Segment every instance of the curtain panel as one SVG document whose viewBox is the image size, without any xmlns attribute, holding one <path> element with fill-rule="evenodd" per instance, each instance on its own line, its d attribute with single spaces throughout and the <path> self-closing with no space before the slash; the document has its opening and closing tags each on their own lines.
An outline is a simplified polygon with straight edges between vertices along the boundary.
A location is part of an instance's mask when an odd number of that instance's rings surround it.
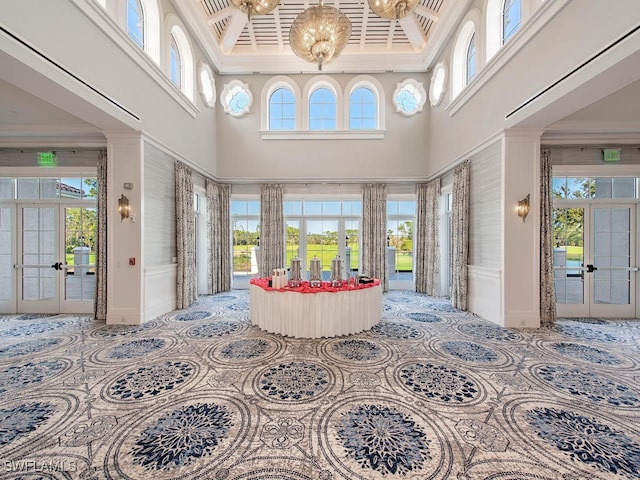
<svg viewBox="0 0 640 480">
<path fill-rule="evenodd" d="M 467 271 L 469 248 L 469 217 L 470 195 L 470 162 L 467 160 L 454 169 L 452 204 L 452 270 L 450 292 L 452 306 L 461 310 L 467 310 Z"/>
<path fill-rule="evenodd" d="M 552 177 L 552 160 L 549 148 L 542 148 L 540 162 L 540 316 L 541 324 L 550 324 L 555 322 L 556 318 L 556 307 L 553 262 L 553 251 L 554 253 L 552 218 L 553 214 Z"/>
<path fill-rule="evenodd" d="M 274 268 L 283 268 L 286 266 L 285 247 L 285 232 L 283 202 L 283 190 L 282 185 L 276 184 L 266 184 L 261 186 L 260 240 L 260 257 L 259 264 L 260 276 L 265 277 L 270 276 Z"/>
<path fill-rule="evenodd" d="M 188 308 L 197 297 L 195 263 L 195 252 L 194 197 L 192 171 L 182 162 L 176 160 L 175 169 L 176 200 L 177 280 L 177 309 Z"/>
<path fill-rule="evenodd" d="M 416 227 L 414 236 L 415 246 L 415 269 L 416 291 L 422 293 L 433 296 L 439 296 L 440 255 L 439 232 L 439 204 L 441 192 L 441 180 L 437 179 L 425 184 L 417 184 Z"/>
<path fill-rule="evenodd" d="M 106 320 L 107 308 L 107 198 L 107 154 L 106 150 L 101 149 L 97 165 L 97 208 L 96 239 L 95 252 L 96 256 L 95 265 L 95 284 L 94 317 L 99 320 Z"/>
<path fill-rule="evenodd" d="M 212 180 L 206 178 L 206 190 L 208 221 L 208 293 L 213 294 L 231 290 L 231 248 L 229 203 L 230 199 L 230 184 L 219 184 Z"/>
<path fill-rule="evenodd" d="M 386 269 L 387 234 L 386 201 L 386 184 L 366 184 L 363 188 L 363 209 L 362 230 L 361 234 L 362 242 L 362 272 L 367 275 L 380 279 L 384 291 L 388 291 L 388 281 Z"/>
</svg>

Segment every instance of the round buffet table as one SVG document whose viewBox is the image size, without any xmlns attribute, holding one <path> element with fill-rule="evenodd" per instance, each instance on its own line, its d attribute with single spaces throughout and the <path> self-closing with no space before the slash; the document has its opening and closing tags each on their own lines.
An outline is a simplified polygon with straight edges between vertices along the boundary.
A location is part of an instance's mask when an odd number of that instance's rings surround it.
<svg viewBox="0 0 640 480">
<path fill-rule="evenodd" d="M 382 319 L 382 291 L 379 280 L 363 285 L 346 285 L 340 288 L 331 287 L 326 284 L 319 288 L 311 288 L 306 281 L 301 287 L 276 289 L 269 287 L 267 278 L 251 279 L 250 290 L 250 313 L 251 323 L 268 332 L 299 338 L 315 338 L 341 336 L 360 332 L 371 328 Z"/>
</svg>

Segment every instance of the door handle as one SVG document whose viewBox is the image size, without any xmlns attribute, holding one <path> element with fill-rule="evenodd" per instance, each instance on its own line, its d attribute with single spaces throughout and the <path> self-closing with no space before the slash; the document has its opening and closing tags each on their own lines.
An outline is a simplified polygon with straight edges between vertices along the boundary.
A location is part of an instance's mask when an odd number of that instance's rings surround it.
<svg viewBox="0 0 640 480">
<path fill-rule="evenodd" d="M 56 270 L 60 270 L 62 268 L 62 264 L 61 262 L 57 262 L 52 265 L 51 264 L 51 268 L 55 269 Z"/>
<path fill-rule="evenodd" d="M 589 265 L 586 265 L 587 271 L 587 273 L 591 273 L 597 270 L 598 268 L 591 264 L 587 264 Z"/>
</svg>

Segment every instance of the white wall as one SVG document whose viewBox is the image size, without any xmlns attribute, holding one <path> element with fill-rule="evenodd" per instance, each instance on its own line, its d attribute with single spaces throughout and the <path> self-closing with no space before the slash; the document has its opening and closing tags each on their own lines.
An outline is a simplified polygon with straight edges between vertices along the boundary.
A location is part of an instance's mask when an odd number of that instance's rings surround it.
<svg viewBox="0 0 640 480">
<path fill-rule="evenodd" d="M 233 79 L 238 79 L 248 84 L 254 98 L 253 107 L 249 114 L 241 118 L 234 118 L 224 113 L 223 108 L 217 108 L 218 141 L 217 145 L 218 175 L 221 179 L 242 180 L 281 179 L 290 180 L 327 179 L 333 180 L 350 179 L 368 179 L 382 181 L 424 178 L 427 166 L 429 113 L 427 108 L 412 117 L 406 117 L 395 111 L 391 98 L 398 83 L 410 77 L 422 82 L 428 88 L 426 74 L 385 74 L 376 76 L 384 88 L 387 133 L 383 140 L 355 140 L 351 139 L 329 140 L 262 140 L 260 136 L 262 100 L 260 96 L 263 86 L 271 77 L 257 74 L 249 76 L 218 77 L 217 90 L 222 91 L 224 84 Z M 343 89 L 355 75 L 342 74 L 333 76 Z M 312 76 L 306 75 L 291 76 L 301 90 Z"/>
</svg>

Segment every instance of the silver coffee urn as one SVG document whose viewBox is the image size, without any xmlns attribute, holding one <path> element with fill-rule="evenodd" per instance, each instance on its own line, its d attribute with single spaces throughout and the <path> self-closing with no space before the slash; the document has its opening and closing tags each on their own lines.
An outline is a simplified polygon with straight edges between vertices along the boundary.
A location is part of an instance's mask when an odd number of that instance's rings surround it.
<svg viewBox="0 0 640 480">
<path fill-rule="evenodd" d="M 342 275 L 343 265 L 343 261 L 338 255 L 331 260 L 331 274 L 330 283 L 332 287 L 342 287 L 343 283 Z"/>
<path fill-rule="evenodd" d="M 290 278 L 288 282 L 289 287 L 295 288 L 300 287 L 302 282 L 301 275 L 301 261 L 299 257 L 294 257 L 291 259 L 290 274 Z"/>
<path fill-rule="evenodd" d="M 311 287 L 321 287 L 322 282 L 321 271 L 322 267 L 321 266 L 320 259 L 315 256 L 310 261 L 310 266 L 309 273 L 310 271 L 309 283 Z"/>
</svg>

